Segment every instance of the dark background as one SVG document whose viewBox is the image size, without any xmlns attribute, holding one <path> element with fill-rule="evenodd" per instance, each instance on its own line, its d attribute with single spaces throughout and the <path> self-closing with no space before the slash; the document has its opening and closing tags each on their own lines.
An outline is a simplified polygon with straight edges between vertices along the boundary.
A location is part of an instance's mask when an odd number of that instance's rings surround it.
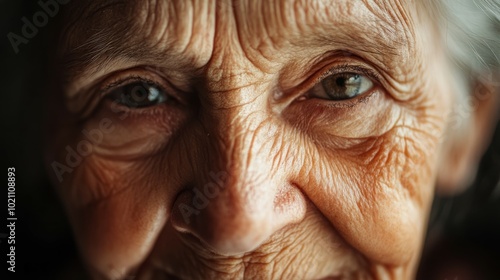
<svg viewBox="0 0 500 280">
<path fill-rule="evenodd" d="M 50 18 L 47 25 L 39 29 L 38 34 L 27 43 L 19 46 L 19 54 L 15 53 L 7 37 L 9 31 L 21 35 L 23 15 L 31 20 L 34 13 L 42 9 L 35 1 L 0 0 L 0 56 L 1 60 L 0 81 L 0 94 L 1 128 L 0 132 L 1 170 L 5 177 L 4 186 L 0 186 L 1 207 L 0 224 L 0 279 L 87 279 L 81 266 L 68 223 L 58 199 L 48 181 L 42 153 L 46 101 L 44 97 L 45 85 L 50 74 L 49 55 L 55 46 L 53 35 L 60 15 Z M 473 186 L 464 193 L 452 198 L 436 197 L 431 215 L 428 235 L 418 279 L 433 280 L 500 279 L 500 127 L 498 127 L 493 142 L 482 160 L 477 178 Z M 16 273 L 7 272 L 7 239 L 1 237 L 3 232 L 8 234 L 6 217 L 7 205 L 7 167 L 16 167 Z"/>
</svg>

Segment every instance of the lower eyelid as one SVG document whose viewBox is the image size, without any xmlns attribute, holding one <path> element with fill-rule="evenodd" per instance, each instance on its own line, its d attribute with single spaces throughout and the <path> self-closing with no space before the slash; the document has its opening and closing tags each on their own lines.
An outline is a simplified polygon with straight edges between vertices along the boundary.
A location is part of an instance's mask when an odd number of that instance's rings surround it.
<svg viewBox="0 0 500 280">
<path fill-rule="evenodd" d="M 339 100 L 328 100 L 316 98 L 306 98 L 300 102 L 306 101 L 309 99 L 318 99 L 318 105 L 332 108 L 345 109 L 353 108 L 360 103 L 365 103 L 369 101 L 375 94 L 384 94 L 378 86 L 374 84 L 372 89 L 351 99 Z"/>
<path fill-rule="evenodd" d="M 351 102 L 325 102 L 319 99 L 306 100 L 301 102 L 295 102 L 282 113 L 286 120 L 306 133 L 313 135 L 317 133 L 337 137 L 357 138 L 368 137 L 379 135 L 393 127 L 395 123 L 399 118 L 402 111 L 400 106 L 381 88 L 377 88 Z"/>
<path fill-rule="evenodd" d="M 110 98 L 106 98 L 104 106 L 113 113 L 120 114 L 134 115 L 138 116 L 143 115 L 158 115 L 163 113 L 167 110 L 169 110 L 168 105 L 169 107 L 168 101 L 158 104 L 152 106 L 132 108 L 122 104 L 116 102 Z"/>
</svg>

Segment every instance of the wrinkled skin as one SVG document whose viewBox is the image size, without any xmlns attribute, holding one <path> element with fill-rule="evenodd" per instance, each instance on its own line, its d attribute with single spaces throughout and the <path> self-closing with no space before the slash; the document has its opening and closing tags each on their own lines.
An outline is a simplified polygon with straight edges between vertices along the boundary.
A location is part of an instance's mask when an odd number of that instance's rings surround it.
<svg viewBox="0 0 500 280">
<path fill-rule="evenodd" d="M 95 279 L 124 279 L 132 275 L 139 279 L 321 279 L 412 279 L 418 263 L 442 148 L 442 136 L 447 128 L 447 116 L 455 102 L 449 71 L 438 36 L 417 3 L 407 1 L 351 0 L 297 1 L 245 1 L 232 4 L 228 2 L 143 0 L 139 1 L 79 1 L 67 7 L 66 25 L 60 45 L 62 79 L 53 95 L 55 104 L 50 150 L 55 160 L 67 166 L 68 146 L 74 150 L 87 138 L 82 131 L 100 130 L 104 136 L 91 144 L 91 152 L 56 181 L 58 191 L 66 209 L 85 263 Z M 352 99 L 338 101 L 310 96 L 308 92 L 329 69 L 369 69 L 373 86 L 367 92 Z M 169 98 L 167 102 L 143 108 L 130 108 L 110 102 L 105 93 L 126 83 L 128 79 L 152 82 L 165 88 Z M 206 192 L 208 185 L 211 189 L 205 200 L 195 196 Z"/>
</svg>

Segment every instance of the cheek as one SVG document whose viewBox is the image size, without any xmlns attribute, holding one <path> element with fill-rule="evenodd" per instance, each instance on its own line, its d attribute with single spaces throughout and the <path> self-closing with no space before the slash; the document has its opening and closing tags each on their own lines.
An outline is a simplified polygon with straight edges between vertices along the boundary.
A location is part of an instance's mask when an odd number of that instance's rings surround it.
<svg viewBox="0 0 500 280">
<path fill-rule="evenodd" d="M 93 155 L 87 157 L 83 161 L 60 187 L 60 192 L 65 204 L 81 253 L 89 266 L 110 278 L 115 279 L 122 277 L 124 273 L 123 269 L 136 267 L 146 256 L 165 221 L 169 211 L 164 202 L 168 200 L 165 193 L 153 187 L 158 184 L 151 181 L 151 175 L 146 170 L 154 170 L 151 162 L 136 162 L 132 163 L 112 162 Z"/>
<path fill-rule="evenodd" d="M 381 135 L 396 125 L 401 117 L 403 112 L 401 108 L 394 105 L 394 100 L 390 97 L 382 89 L 376 89 L 371 93 L 361 97 L 354 105 L 348 105 L 338 104 L 319 99 L 313 99 L 302 102 L 297 102 L 285 110 L 284 116 L 289 122 L 310 134 L 314 135 L 314 138 L 326 143 L 331 142 L 337 142 L 337 145 L 342 143 L 338 139 L 350 141 L 349 145 L 362 139 Z"/>
<path fill-rule="evenodd" d="M 161 193 L 147 192 L 142 193 L 133 188 L 129 188 L 102 201 L 74 211 L 73 215 L 73 224 L 79 247 L 84 258 L 91 267 L 113 279 L 121 278 L 126 273 L 125 269 L 136 268 L 147 256 L 155 241 L 157 234 L 164 225 L 168 211 L 164 206 L 161 199 Z"/>
<path fill-rule="evenodd" d="M 59 186 L 59 190 L 70 218 L 77 242 L 84 259 L 92 270 L 111 279 L 118 279 L 131 269 L 137 268 L 140 263 L 146 259 L 159 233 L 168 219 L 175 196 L 183 186 L 178 182 L 193 177 L 188 173 L 193 170 L 188 167 L 189 151 L 198 144 L 197 139 L 202 137 L 181 137 L 182 125 L 186 122 L 187 114 L 169 118 L 170 112 L 156 112 L 156 118 L 145 115 L 129 115 L 125 117 L 107 110 L 102 110 L 85 123 L 82 129 L 75 129 L 74 140 L 67 142 L 72 151 L 70 157 L 79 157 L 78 161 L 71 165 L 71 173 L 64 173 L 64 179 Z M 59 160 L 67 165 L 68 149 L 60 148 Z M 84 141 L 88 144 L 88 153 L 81 153 L 77 147 Z M 180 134 L 173 134 L 176 129 Z"/>
<path fill-rule="evenodd" d="M 66 208 L 81 252 L 88 265 L 100 274 L 105 273 L 107 278 L 116 279 L 122 277 L 127 269 L 136 267 L 145 259 L 168 216 L 176 188 L 173 182 L 176 168 L 165 162 L 164 158 L 178 158 L 180 155 L 168 153 L 176 150 L 169 147 L 174 130 L 178 129 L 186 118 L 186 115 L 175 114 L 175 107 L 169 110 L 161 109 L 150 114 L 128 114 L 101 109 L 81 126 L 72 127 L 71 134 L 66 134 L 65 145 L 59 145 L 57 161 L 66 169 L 60 169 L 61 179 L 58 189 Z M 69 132 L 68 128 L 60 134 Z"/>
<path fill-rule="evenodd" d="M 435 175 L 438 138 L 433 134 L 439 134 L 440 129 L 432 122 L 417 114 L 412 114 L 401 109 L 401 115 L 390 129 L 376 135 L 352 139 L 330 135 L 328 139 L 323 137 L 314 137 L 321 132 L 308 132 L 313 140 L 301 144 L 307 147 L 306 164 L 297 179 L 307 195 L 338 231 L 346 241 L 372 261 L 396 265 L 417 259 L 425 228 L 425 223 L 432 196 Z M 317 144 L 317 139 L 322 139 L 321 145 Z"/>
</svg>

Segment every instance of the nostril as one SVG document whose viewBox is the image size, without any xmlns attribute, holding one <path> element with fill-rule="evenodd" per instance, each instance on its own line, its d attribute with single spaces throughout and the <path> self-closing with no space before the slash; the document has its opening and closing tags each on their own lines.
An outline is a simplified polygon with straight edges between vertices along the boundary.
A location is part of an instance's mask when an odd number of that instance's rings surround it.
<svg viewBox="0 0 500 280">
<path fill-rule="evenodd" d="M 193 220 L 193 215 L 199 215 L 199 210 L 192 206 L 193 195 L 191 189 L 186 189 L 179 193 L 174 201 L 174 203 L 171 212 L 171 221 L 172 225 L 177 231 L 181 232 L 185 232 L 189 231 L 188 226 Z"/>
<path fill-rule="evenodd" d="M 265 185 L 245 185 L 245 192 L 241 192 L 242 187 L 226 186 L 215 196 L 208 197 L 196 188 L 183 190 L 176 198 L 172 209 L 171 222 L 174 229 L 179 232 L 194 236 L 210 250 L 223 254 L 239 254 L 253 250 L 265 242 L 276 232 L 287 225 L 299 222 L 304 218 L 306 211 L 306 199 L 298 187 L 291 184 L 283 184 L 280 189 L 271 182 Z"/>
</svg>

